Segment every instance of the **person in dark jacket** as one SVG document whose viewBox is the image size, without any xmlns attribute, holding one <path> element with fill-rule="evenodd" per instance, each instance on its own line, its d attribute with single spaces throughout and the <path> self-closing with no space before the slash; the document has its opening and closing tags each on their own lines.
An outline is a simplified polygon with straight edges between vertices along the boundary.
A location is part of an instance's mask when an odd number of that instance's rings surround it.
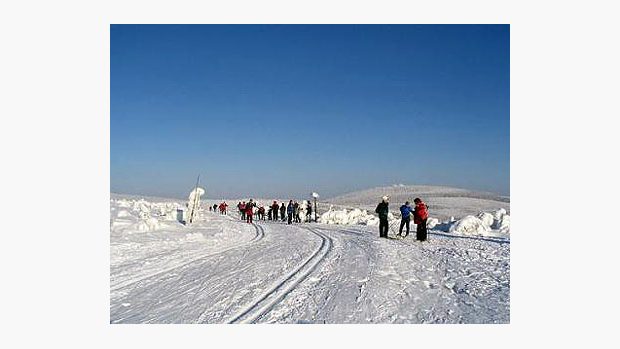
<svg viewBox="0 0 620 349">
<path fill-rule="evenodd" d="M 296 200 L 293 205 L 293 209 L 294 221 L 296 223 L 300 223 L 301 221 L 299 216 L 300 210 L 299 204 Z"/>
<path fill-rule="evenodd" d="M 263 205 L 261 205 L 258 209 L 258 216 L 259 220 L 265 221 L 265 209 Z"/>
<path fill-rule="evenodd" d="M 306 213 L 307 221 L 310 222 L 312 221 L 312 205 L 310 201 L 307 202 Z"/>
<path fill-rule="evenodd" d="M 416 233 L 416 240 L 423 241 L 427 240 L 427 229 L 426 225 L 428 217 L 428 207 L 421 199 L 417 198 L 413 200 L 415 204 L 414 215 L 414 222 L 417 226 Z"/>
<path fill-rule="evenodd" d="M 410 229 L 410 217 L 412 212 L 413 214 L 413 210 L 409 205 L 411 204 L 407 201 L 406 200 L 405 204 L 400 207 L 401 217 L 401 221 L 398 235 L 402 237 L 406 237 L 409 235 Z M 404 236 L 402 234 L 403 228 L 406 224 L 406 232 Z"/>
<path fill-rule="evenodd" d="M 284 202 L 283 202 L 279 210 L 280 210 L 280 214 L 281 220 L 282 221 L 284 222 L 286 218 L 286 208 Z"/>
<path fill-rule="evenodd" d="M 278 213 L 279 207 L 276 201 L 273 201 L 273 203 L 271 206 L 273 221 L 277 221 L 278 219 Z"/>
<path fill-rule="evenodd" d="M 294 211 L 294 207 L 293 202 L 294 201 L 290 200 L 288 205 L 287 208 L 288 224 L 292 224 L 292 220 Z"/>
<path fill-rule="evenodd" d="M 389 196 L 382 196 L 382 202 L 378 204 L 378 205 L 375 211 L 379 216 L 380 224 L 379 223 L 380 237 L 387 238 L 388 230 L 389 229 L 388 216 L 389 210 L 388 206 Z"/>
</svg>

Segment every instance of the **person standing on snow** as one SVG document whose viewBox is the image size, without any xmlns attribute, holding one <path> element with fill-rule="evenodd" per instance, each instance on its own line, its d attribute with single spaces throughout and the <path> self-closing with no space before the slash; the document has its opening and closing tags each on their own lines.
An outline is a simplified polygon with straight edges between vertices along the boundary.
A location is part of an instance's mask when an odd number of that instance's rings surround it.
<svg viewBox="0 0 620 349">
<path fill-rule="evenodd" d="M 213 207 L 213 211 L 216 212 L 217 208 L 217 204 L 214 204 Z"/>
<path fill-rule="evenodd" d="M 277 203 L 278 202 L 274 200 L 272 205 L 271 206 L 272 213 L 273 219 L 273 221 L 277 221 L 278 219 L 278 215 L 279 207 Z"/>
<path fill-rule="evenodd" d="M 389 210 L 388 206 L 389 196 L 382 196 L 382 202 L 378 204 L 378 205 L 375 211 L 379 216 L 380 224 L 379 222 L 380 237 L 388 238 L 388 228 L 389 230 L 388 216 Z"/>
<path fill-rule="evenodd" d="M 262 203 L 258 210 L 258 214 L 259 220 L 265 221 L 265 209 Z"/>
<path fill-rule="evenodd" d="M 246 205 L 245 213 L 246 211 L 246 222 L 249 223 L 253 223 L 253 209 L 255 205 L 252 198 Z"/>
<path fill-rule="evenodd" d="M 287 208 L 288 224 L 292 224 L 292 220 L 294 211 L 294 205 L 292 200 L 290 200 L 288 205 Z"/>
<path fill-rule="evenodd" d="M 300 223 L 301 221 L 299 215 L 300 210 L 299 209 L 299 203 L 296 201 L 295 201 L 293 206 L 294 210 L 294 222 L 296 223 Z"/>
<path fill-rule="evenodd" d="M 241 220 L 244 221 L 246 220 L 246 204 L 244 200 L 239 206 L 239 210 L 241 214 Z"/>
<path fill-rule="evenodd" d="M 286 208 L 284 202 L 283 202 L 279 210 L 280 210 L 280 213 L 281 221 L 284 222 L 286 217 Z"/>
<path fill-rule="evenodd" d="M 312 205 L 310 201 L 307 202 L 306 213 L 307 221 L 310 222 L 312 221 Z"/>
<path fill-rule="evenodd" d="M 414 222 L 417 226 L 416 233 L 416 239 L 420 241 L 427 241 L 427 229 L 426 225 L 428 217 L 428 207 L 421 199 L 417 198 L 413 200 L 415 204 L 414 215 Z"/>
<path fill-rule="evenodd" d="M 409 235 L 410 229 L 410 216 L 412 212 L 413 214 L 413 210 L 410 206 L 410 202 L 406 201 L 405 204 L 400 207 L 401 217 L 401 221 L 398 235 L 402 237 L 406 237 Z M 406 224 L 406 232 L 404 236 L 402 234 L 403 228 Z"/>
</svg>

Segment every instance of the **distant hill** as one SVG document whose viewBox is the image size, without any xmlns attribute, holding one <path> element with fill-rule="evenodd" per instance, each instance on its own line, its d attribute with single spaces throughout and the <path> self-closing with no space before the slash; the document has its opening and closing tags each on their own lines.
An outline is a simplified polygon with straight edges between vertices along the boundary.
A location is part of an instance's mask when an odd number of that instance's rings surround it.
<svg viewBox="0 0 620 349">
<path fill-rule="evenodd" d="M 127 200 L 138 200 L 143 199 L 150 202 L 174 202 L 183 203 L 187 201 L 187 199 L 183 200 L 184 199 L 170 198 L 164 198 L 160 197 L 143 195 L 127 194 L 114 193 L 110 193 L 110 198 L 114 200 L 126 199 Z"/>
<path fill-rule="evenodd" d="M 430 216 L 442 219 L 447 219 L 453 216 L 458 218 L 467 215 L 476 214 L 481 211 L 490 211 L 503 208 L 510 213 L 510 201 L 509 197 L 487 192 L 479 192 L 457 188 L 441 186 L 417 185 L 392 185 L 394 186 L 379 187 L 353 192 L 322 200 L 321 203 L 331 204 L 336 207 L 359 208 L 373 212 L 376 206 L 384 195 L 390 196 L 390 209 L 395 212 L 406 200 L 413 204 L 413 199 L 419 196 L 429 207 Z"/>
</svg>

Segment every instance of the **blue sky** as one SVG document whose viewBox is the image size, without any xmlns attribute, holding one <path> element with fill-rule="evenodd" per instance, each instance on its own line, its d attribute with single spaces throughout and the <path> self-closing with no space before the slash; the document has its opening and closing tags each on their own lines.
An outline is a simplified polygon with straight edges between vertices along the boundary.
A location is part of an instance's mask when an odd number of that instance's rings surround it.
<svg viewBox="0 0 620 349">
<path fill-rule="evenodd" d="M 356 190 L 395 183 L 448 185 L 509 195 L 509 45 L 509 25 L 111 25 L 111 192 L 185 198 L 199 173 L 210 198 L 232 197 L 305 196 L 311 191 L 317 191 L 325 197 Z"/>
</svg>

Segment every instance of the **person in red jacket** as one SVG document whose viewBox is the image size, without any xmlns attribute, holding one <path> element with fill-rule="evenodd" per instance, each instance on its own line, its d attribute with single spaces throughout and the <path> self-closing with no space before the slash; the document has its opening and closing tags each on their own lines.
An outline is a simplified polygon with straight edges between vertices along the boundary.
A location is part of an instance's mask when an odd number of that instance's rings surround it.
<svg viewBox="0 0 620 349">
<path fill-rule="evenodd" d="M 417 226 L 416 233 L 416 239 L 420 241 L 425 241 L 427 238 L 427 229 L 426 225 L 428 217 L 428 208 L 426 204 L 419 198 L 415 198 L 414 201 L 415 205 L 414 212 L 414 222 Z"/>
<path fill-rule="evenodd" d="M 246 219 L 247 223 L 253 223 L 253 209 L 255 206 L 255 202 L 254 204 L 253 199 L 250 199 L 248 203 L 246 205 Z"/>
<path fill-rule="evenodd" d="M 241 202 L 238 207 L 241 215 L 241 220 L 244 221 L 246 220 L 246 204 L 244 200 L 242 204 Z"/>
</svg>

